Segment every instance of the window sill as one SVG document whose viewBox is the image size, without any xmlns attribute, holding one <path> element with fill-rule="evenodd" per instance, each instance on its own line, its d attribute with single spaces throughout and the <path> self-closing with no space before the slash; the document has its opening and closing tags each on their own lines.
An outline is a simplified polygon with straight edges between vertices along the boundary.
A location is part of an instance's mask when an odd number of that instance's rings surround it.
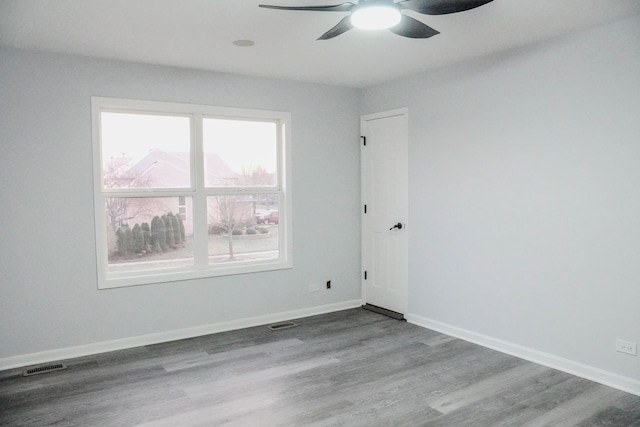
<svg viewBox="0 0 640 427">
<path fill-rule="evenodd" d="M 153 272 L 141 272 L 137 275 L 134 273 L 127 273 L 127 277 L 113 277 L 101 278 L 98 283 L 98 289 L 101 290 L 125 287 L 147 285 L 180 281 L 211 278 L 242 274 L 246 274 L 289 269 L 293 268 L 292 261 L 279 261 L 275 262 L 243 264 L 241 262 L 235 263 L 231 263 L 227 266 L 219 266 L 197 269 L 193 268 L 188 270 L 170 271 L 160 272 L 156 270 Z"/>
</svg>

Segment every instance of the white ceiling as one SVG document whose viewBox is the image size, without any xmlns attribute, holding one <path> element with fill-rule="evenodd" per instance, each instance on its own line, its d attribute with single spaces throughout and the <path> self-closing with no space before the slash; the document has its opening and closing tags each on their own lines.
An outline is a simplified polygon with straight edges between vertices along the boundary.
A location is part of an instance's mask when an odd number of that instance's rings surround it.
<svg viewBox="0 0 640 427">
<path fill-rule="evenodd" d="M 469 59 L 515 48 L 640 14 L 640 0 L 498 0 L 476 9 L 451 15 L 429 16 L 406 12 L 442 33 L 429 39 L 407 39 L 386 31 L 372 32 L 353 30 L 328 41 L 315 41 L 319 36 L 336 24 L 347 13 L 280 11 L 258 8 L 259 3 L 282 5 L 339 5 L 339 0 L 0 0 L 0 44 L 21 48 L 68 53 L 182 67 L 356 87 L 363 87 Z M 236 47 L 231 43 L 239 38 L 256 41 L 253 47 Z"/>
</svg>

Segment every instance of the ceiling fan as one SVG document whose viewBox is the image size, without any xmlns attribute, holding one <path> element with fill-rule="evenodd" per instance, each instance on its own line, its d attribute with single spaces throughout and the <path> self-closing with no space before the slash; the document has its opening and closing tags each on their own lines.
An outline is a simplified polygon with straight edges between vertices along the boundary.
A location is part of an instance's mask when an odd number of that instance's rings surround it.
<svg viewBox="0 0 640 427">
<path fill-rule="evenodd" d="M 353 28 L 370 29 L 387 29 L 400 36 L 412 38 L 428 38 L 440 33 L 438 31 L 415 19 L 400 12 L 406 10 L 428 15 L 437 15 L 455 13 L 472 9 L 488 3 L 493 0 L 402 0 L 395 2 L 391 0 L 361 0 L 355 3 L 351 2 L 325 6 L 280 6 L 259 4 L 261 8 L 284 10 L 327 12 L 350 12 L 350 15 L 345 17 L 335 26 L 318 38 L 318 40 L 325 40 L 333 38 Z"/>
</svg>

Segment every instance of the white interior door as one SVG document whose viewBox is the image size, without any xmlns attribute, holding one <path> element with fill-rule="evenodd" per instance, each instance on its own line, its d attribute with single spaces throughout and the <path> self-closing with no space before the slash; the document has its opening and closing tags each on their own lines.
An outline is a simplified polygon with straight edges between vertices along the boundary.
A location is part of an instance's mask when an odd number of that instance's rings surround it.
<svg viewBox="0 0 640 427">
<path fill-rule="evenodd" d="M 407 308 L 408 288 L 408 198 L 408 110 L 406 108 L 381 113 L 366 115 L 361 118 L 362 181 L 363 209 L 362 257 L 363 267 L 363 298 L 366 303 L 404 314 Z"/>
</svg>

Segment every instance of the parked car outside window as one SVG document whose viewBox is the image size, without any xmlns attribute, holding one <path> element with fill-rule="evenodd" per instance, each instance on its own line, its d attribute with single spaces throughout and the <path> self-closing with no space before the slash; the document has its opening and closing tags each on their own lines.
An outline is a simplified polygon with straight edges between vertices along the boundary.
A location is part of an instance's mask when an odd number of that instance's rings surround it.
<svg viewBox="0 0 640 427">
<path fill-rule="evenodd" d="M 263 213 L 256 216 L 256 222 L 259 224 L 279 224 L 279 212 L 274 210 L 272 211 L 267 211 Z"/>
</svg>

